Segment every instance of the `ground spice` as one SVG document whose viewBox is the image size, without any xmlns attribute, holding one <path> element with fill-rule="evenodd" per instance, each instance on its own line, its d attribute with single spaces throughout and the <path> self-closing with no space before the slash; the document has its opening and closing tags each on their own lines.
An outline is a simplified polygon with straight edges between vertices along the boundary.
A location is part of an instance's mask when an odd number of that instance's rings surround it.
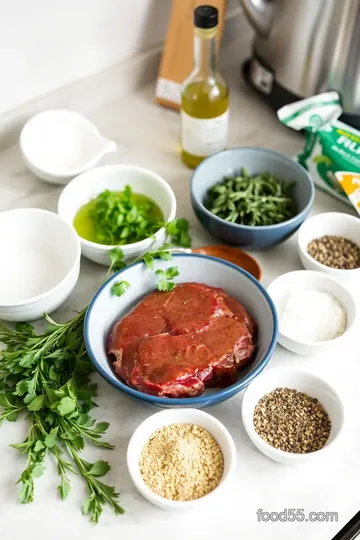
<svg viewBox="0 0 360 540">
<path fill-rule="evenodd" d="M 329 267 L 340 269 L 355 269 L 360 267 L 360 247 L 353 242 L 341 236 L 324 236 L 320 238 L 312 240 L 307 247 L 307 253 L 317 261 Z"/>
<path fill-rule="evenodd" d="M 195 424 L 171 424 L 154 432 L 144 447 L 140 457 L 140 471 L 145 484 L 155 493 L 170 500 L 185 501 L 196 499 L 204 496 L 216 488 L 222 478 L 224 467 L 224 460 L 222 452 L 217 442 L 209 432 Z"/>
<path fill-rule="evenodd" d="M 253 420 L 256 431 L 264 441 L 274 447 L 287 452 L 296 453 L 307 453 L 319 450 L 324 446 L 330 434 L 331 428 L 331 422 L 326 412 L 318 400 L 294 389 L 284 388 L 277 388 L 260 399 L 255 408 Z"/>
</svg>

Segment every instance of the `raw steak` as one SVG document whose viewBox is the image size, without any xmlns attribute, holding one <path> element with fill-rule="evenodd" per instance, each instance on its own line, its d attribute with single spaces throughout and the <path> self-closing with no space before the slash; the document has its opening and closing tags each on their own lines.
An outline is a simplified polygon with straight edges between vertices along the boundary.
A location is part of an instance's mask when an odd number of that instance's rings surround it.
<svg viewBox="0 0 360 540">
<path fill-rule="evenodd" d="M 108 354 L 115 356 L 114 368 L 117 375 L 129 385 L 143 392 L 154 395 L 170 397 L 192 397 L 201 395 L 206 386 L 227 386 L 236 380 L 238 369 L 248 363 L 253 353 L 256 325 L 244 307 L 236 300 L 222 290 L 199 283 L 184 283 L 177 286 L 172 292 L 166 293 L 156 291 L 150 294 L 127 315 L 116 323 L 111 332 L 108 342 Z"/>
</svg>

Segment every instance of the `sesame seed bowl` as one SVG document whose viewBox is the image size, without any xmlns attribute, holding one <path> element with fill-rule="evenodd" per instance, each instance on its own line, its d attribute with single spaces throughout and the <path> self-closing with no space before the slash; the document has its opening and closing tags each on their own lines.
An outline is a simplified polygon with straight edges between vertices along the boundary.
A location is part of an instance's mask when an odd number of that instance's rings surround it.
<svg viewBox="0 0 360 540">
<path fill-rule="evenodd" d="M 137 427 L 130 440 L 127 452 L 127 464 L 129 473 L 136 488 L 148 501 L 157 506 L 169 510 L 184 510 L 196 508 L 219 495 L 224 487 L 230 480 L 235 470 L 236 464 L 236 448 L 232 437 L 223 424 L 211 415 L 197 409 L 169 409 L 156 413 L 148 418 Z M 191 500 L 175 500 L 161 496 L 153 491 L 144 480 L 141 472 L 140 461 L 143 450 L 149 439 L 156 431 L 172 424 L 192 424 L 207 431 L 215 440 L 221 451 L 223 458 L 223 473 L 216 487 L 205 495 Z"/>
</svg>

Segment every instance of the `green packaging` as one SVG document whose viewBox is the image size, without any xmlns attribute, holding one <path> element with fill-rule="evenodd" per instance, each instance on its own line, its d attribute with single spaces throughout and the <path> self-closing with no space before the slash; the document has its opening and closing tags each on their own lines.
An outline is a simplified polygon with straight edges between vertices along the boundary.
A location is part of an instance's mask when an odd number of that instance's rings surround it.
<svg viewBox="0 0 360 540">
<path fill-rule="evenodd" d="M 360 214 L 360 184 L 359 180 L 360 170 L 360 132 L 337 119 L 342 113 L 339 95 L 333 91 L 329 91 L 285 106 L 278 110 L 278 117 L 283 124 L 296 130 L 305 130 L 305 146 L 296 156 L 296 160 L 310 173 L 316 186 L 334 196 L 354 206 Z"/>
</svg>

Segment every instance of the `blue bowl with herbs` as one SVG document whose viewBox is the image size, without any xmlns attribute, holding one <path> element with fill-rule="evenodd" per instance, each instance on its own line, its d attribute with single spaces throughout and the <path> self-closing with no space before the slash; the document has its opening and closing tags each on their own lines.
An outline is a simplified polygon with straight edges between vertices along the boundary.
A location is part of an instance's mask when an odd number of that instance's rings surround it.
<svg viewBox="0 0 360 540">
<path fill-rule="evenodd" d="M 194 171 L 191 182 L 191 200 L 194 211 L 199 221 L 208 232 L 226 243 L 256 250 L 267 249 L 285 240 L 297 230 L 308 215 L 314 201 L 314 187 L 312 179 L 305 169 L 286 155 L 272 150 L 254 147 L 243 147 L 225 150 L 205 159 Z"/>
</svg>

